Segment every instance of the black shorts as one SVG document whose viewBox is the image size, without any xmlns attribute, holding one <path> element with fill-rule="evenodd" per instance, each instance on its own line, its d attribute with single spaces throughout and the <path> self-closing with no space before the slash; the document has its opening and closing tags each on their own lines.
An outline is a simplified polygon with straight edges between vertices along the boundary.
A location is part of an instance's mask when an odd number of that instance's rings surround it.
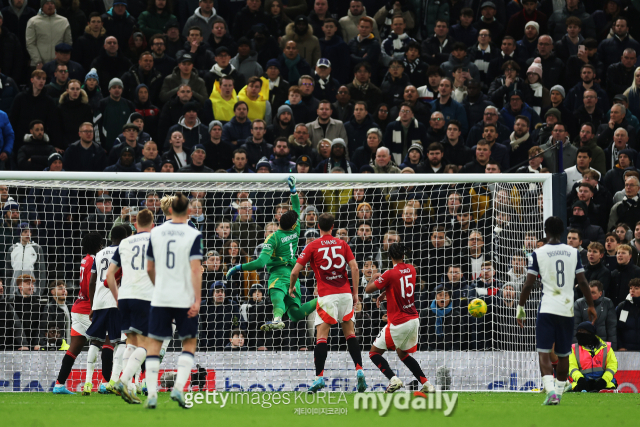
<svg viewBox="0 0 640 427">
<path fill-rule="evenodd" d="M 574 321 L 574 317 L 568 317 L 546 313 L 538 313 L 536 327 L 536 342 L 537 352 L 546 353 L 550 353 L 554 347 L 555 354 L 560 357 L 570 356 L 573 336 Z"/>
<path fill-rule="evenodd" d="M 121 329 L 123 333 L 130 333 L 132 332 L 140 335 L 147 336 L 149 327 L 149 321 L 150 301 L 135 299 L 124 299 L 118 301 L 118 303 L 121 315 Z"/>
<path fill-rule="evenodd" d="M 93 311 L 91 324 L 86 333 L 90 340 L 94 340 L 102 342 L 106 341 L 107 334 L 111 343 L 116 343 L 120 341 L 121 333 L 121 329 L 120 314 L 118 308 L 112 307 Z"/>
<path fill-rule="evenodd" d="M 149 332 L 148 336 L 161 341 L 173 338 L 172 321 L 175 320 L 176 328 L 180 341 L 190 338 L 198 338 L 198 315 L 192 318 L 188 317 L 189 308 L 159 307 L 151 306 L 149 320 Z"/>
</svg>

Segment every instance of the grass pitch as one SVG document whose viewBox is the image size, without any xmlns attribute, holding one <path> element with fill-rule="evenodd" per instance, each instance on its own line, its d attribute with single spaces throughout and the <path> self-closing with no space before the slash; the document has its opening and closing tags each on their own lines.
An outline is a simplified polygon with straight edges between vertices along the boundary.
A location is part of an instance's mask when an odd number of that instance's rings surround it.
<svg viewBox="0 0 640 427">
<path fill-rule="evenodd" d="M 215 425 L 233 427 L 256 426 L 290 426 L 294 425 L 335 427 L 342 426 L 374 426 L 380 423 L 391 423 L 395 426 L 410 425 L 464 426 L 471 425 L 519 427 L 517 426 L 556 426 L 560 427 L 597 425 L 636 426 L 640 410 L 639 394 L 609 394 L 573 393 L 565 394 L 560 405 L 556 407 L 541 407 L 544 395 L 536 393 L 459 393 L 455 410 L 446 418 L 439 409 L 414 410 L 401 410 L 391 407 L 386 416 L 380 417 L 377 410 L 354 409 L 354 393 L 345 393 L 342 397 L 337 393 L 323 402 L 304 402 L 302 393 L 289 393 L 289 404 L 284 404 L 283 393 L 249 393 L 258 399 L 272 401 L 275 394 L 280 394 L 279 403 L 265 409 L 259 404 L 228 400 L 225 406 L 221 408 L 222 396 L 240 393 L 218 393 L 218 404 L 197 404 L 188 410 L 178 407 L 177 403 L 170 400 L 168 393 L 160 393 L 157 410 L 147 410 L 139 405 L 127 405 L 118 396 L 93 394 L 89 397 L 65 395 L 60 396 L 49 393 L 0 393 L 0 426 L 143 426 L 182 427 Z M 346 414 L 325 414 L 297 415 L 296 411 L 329 409 L 334 413 L 346 410 Z"/>
</svg>

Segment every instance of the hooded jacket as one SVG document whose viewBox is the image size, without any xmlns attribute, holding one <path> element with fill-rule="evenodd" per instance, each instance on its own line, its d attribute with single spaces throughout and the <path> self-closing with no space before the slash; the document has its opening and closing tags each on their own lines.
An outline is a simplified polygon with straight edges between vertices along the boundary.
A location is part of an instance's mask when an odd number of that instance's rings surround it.
<svg viewBox="0 0 640 427">
<path fill-rule="evenodd" d="M 144 84 L 147 88 L 149 92 L 149 98 L 150 102 L 155 103 L 157 102 L 164 78 L 160 72 L 155 67 L 150 70 L 148 74 L 144 73 L 140 66 L 136 64 L 131 67 L 127 72 L 123 74 L 121 79 L 123 83 L 123 94 L 122 96 L 130 100 L 137 98 L 137 90 L 139 89 L 139 85 Z"/>
<path fill-rule="evenodd" d="M 17 158 L 19 170 L 28 171 L 41 171 L 48 167 L 48 157 L 52 154 L 56 152 L 54 147 L 49 142 L 49 138 L 47 134 L 44 134 L 44 138 L 41 140 L 34 140 L 32 134 L 24 135 L 24 143 L 18 152 Z"/>
<path fill-rule="evenodd" d="M 343 38 L 336 34 L 330 40 L 326 40 L 323 38 L 319 39 L 321 53 L 321 57 L 329 60 L 333 66 L 333 64 L 340 64 L 343 59 L 350 55 L 350 51 L 349 47 L 345 42 Z M 331 77 L 336 79 L 341 85 L 348 83 L 351 75 L 352 70 L 347 67 L 337 66 L 339 67 L 332 67 Z"/>
<path fill-rule="evenodd" d="M 31 60 L 30 65 L 34 67 L 39 63 L 45 63 L 55 59 L 55 46 L 60 43 L 73 44 L 70 25 L 68 20 L 54 12 L 51 16 L 46 15 L 41 8 L 37 15 L 28 20 L 25 34 L 26 46 L 29 56 Z"/>
<path fill-rule="evenodd" d="M 313 35 L 313 30 L 312 25 L 308 24 L 307 32 L 303 35 L 297 34 L 295 30 L 295 23 L 293 22 L 286 25 L 285 34 L 280 43 L 281 48 L 284 49 L 284 47 L 288 41 L 295 41 L 299 53 L 309 64 L 314 66 L 321 57 L 321 51 L 318 38 Z"/>
<path fill-rule="evenodd" d="M 91 62 L 90 68 L 95 68 L 98 72 L 99 82 L 101 90 L 103 94 L 108 94 L 108 83 L 114 78 L 119 78 L 132 67 L 131 62 L 119 50 L 116 56 L 112 56 L 108 55 L 105 49 L 101 48 L 99 55 Z"/>
<path fill-rule="evenodd" d="M 403 125 L 399 117 L 393 123 L 389 123 L 383 137 L 383 144 L 381 145 L 390 149 L 393 161 L 399 164 L 404 157 L 408 154 L 409 147 L 414 143 L 422 144 L 422 141 L 427 141 L 427 130 L 424 124 L 418 122 L 415 118 L 410 121 L 406 133 L 403 130 Z"/>
<path fill-rule="evenodd" d="M 182 80 L 179 67 L 176 66 L 171 75 L 165 77 L 160 93 L 159 98 L 162 103 L 168 102 L 171 98 L 177 94 L 179 88 L 182 84 Z M 205 85 L 204 80 L 199 77 L 197 71 L 194 69 L 190 75 L 188 83 L 192 90 L 194 97 L 203 106 L 208 98 L 208 94 Z"/>
<path fill-rule="evenodd" d="M 183 31 L 183 36 L 186 38 L 189 34 L 189 29 L 195 26 L 201 29 L 203 35 L 212 34 L 212 31 L 215 19 L 218 17 L 216 8 L 212 8 L 212 12 L 210 17 L 204 17 L 201 12 L 201 8 L 199 6 L 190 17 L 186 21 Z"/>
<path fill-rule="evenodd" d="M 243 148 L 247 151 L 247 157 L 248 165 L 250 169 L 256 170 L 256 165 L 261 158 L 264 157 L 269 158 L 273 152 L 273 145 L 267 143 L 265 139 L 259 144 L 254 144 L 252 136 L 249 136 L 240 147 Z"/>
<path fill-rule="evenodd" d="M 366 7 L 363 7 L 363 11 L 361 15 L 353 15 L 349 9 L 347 15 L 339 19 L 339 24 L 342 31 L 341 34 L 343 40 L 350 40 L 358 35 L 358 28 L 359 20 L 367 15 Z M 373 29 L 372 32 L 377 40 L 380 40 L 379 28 L 377 23 L 374 19 Z"/>
<path fill-rule="evenodd" d="M 119 16 L 113 12 L 113 8 L 112 8 L 102 15 L 102 20 L 107 36 L 114 36 L 118 41 L 119 47 L 123 49 L 128 46 L 128 42 L 137 24 L 135 19 L 127 10 L 123 15 Z"/>
<path fill-rule="evenodd" d="M 89 101 L 87 93 L 81 89 L 79 98 L 75 100 L 70 100 L 68 92 L 64 92 L 60 97 L 57 109 L 60 117 L 61 135 L 62 139 L 60 148 L 64 149 L 69 145 L 77 140 L 78 136 L 78 130 L 81 124 L 85 122 L 93 123 L 93 114 L 91 109 L 88 104 Z"/>
<path fill-rule="evenodd" d="M 94 37 L 90 32 L 89 26 L 87 25 L 84 32 L 74 43 L 72 47 L 72 60 L 78 62 L 85 70 L 89 70 L 91 63 L 95 56 L 95 53 L 100 51 L 103 47 L 106 36 L 106 29 L 102 28 L 98 37 Z"/>
<path fill-rule="evenodd" d="M 177 130 L 182 132 L 184 137 L 184 142 L 183 146 L 192 150 L 197 145 L 202 143 L 210 139 L 207 126 L 206 126 L 201 123 L 199 118 L 196 119 L 196 124 L 190 128 L 185 124 L 184 116 L 179 119 L 178 123 L 170 128 L 165 139 L 164 145 L 164 149 L 167 150 L 170 148 L 170 137 L 173 132 Z"/>
<path fill-rule="evenodd" d="M 183 54 L 188 53 L 193 56 L 193 61 L 194 69 L 203 71 L 211 69 L 215 63 L 215 55 L 207 46 L 204 42 L 200 43 L 195 53 L 191 53 L 191 45 L 188 40 L 184 45 L 183 49 L 177 52 L 176 58 L 181 58 Z"/>
</svg>

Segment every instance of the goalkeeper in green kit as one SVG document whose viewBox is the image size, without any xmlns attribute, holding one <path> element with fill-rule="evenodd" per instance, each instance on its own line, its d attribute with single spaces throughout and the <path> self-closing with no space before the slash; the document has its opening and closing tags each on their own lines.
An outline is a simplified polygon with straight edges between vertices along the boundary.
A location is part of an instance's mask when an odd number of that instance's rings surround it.
<svg viewBox="0 0 640 427">
<path fill-rule="evenodd" d="M 267 238 L 264 243 L 259 258 L 251 262 L 234 266 L 226 274 L 227 281 L 234 275 L 243 271 L 254 271 L 266 266 L 269 274 L 268 285 L 269 293 L 273 307 L 273 321 L 265 323 L 260 329 L 264 331 L 283 329 L 285 325 L 282 318 L 286 312 L 290 320 L 294 322 L 300 321 L 316 309 L 317 298 L 301 305 L 300 281 L 296 282 L 295 299 L 289 295 L 289 287 L 291 272 L 296 263 L 298 243 L 300 235 L 300 201 L 295 187 L 296 183 L 295 177 L 290 176 L 287 181 L 291 194 L 292 209 L 284 213 L 281 217 L 278 230 Z"/>
</svg>

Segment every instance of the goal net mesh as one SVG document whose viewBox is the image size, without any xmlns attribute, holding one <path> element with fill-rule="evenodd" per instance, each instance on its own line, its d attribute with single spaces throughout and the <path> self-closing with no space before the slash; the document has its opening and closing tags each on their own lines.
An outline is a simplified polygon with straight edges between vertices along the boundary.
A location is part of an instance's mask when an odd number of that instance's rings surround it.
<svg viewBox="0 0 640 427">
<path fill-rule="evenodd" d="M 261 182 L 258 174 L 254 182 L 191 182 L 159 181 L 2 180 L 0 186 L 3 219 L 0 266 L 3 277 L 0 300 L 0 391 L 50 390 L 64 354 L 60 347 L 70 340 L 70 308 L 78 294 L 82 235 L 94 230 L 103 234 L 106 246 L 113 225 L 135 223 L 136 213 L 145 208 L 153 212 L 156 225 L 165 221 L 159 200 L 180 190 L 190 197 L 190 218 L 203 235 L 205 253 L 197 363 L 207 371 L 207 387 L 222 390 L 301 390 L 313 380 L 314 314 L 296 324 L 287 319 L 284 331 L 260 332 L 260 326 L 272 318 L 267 271 L 246 272 L 227 282 L 225 272 L 234 265 L 256 259 L 265 238 L 277 229 L 280 215 L 291 207 L 286 182 Z M 409 250 L 408 260 L 418 272 L 415 300 L 421 323 L 418 351 L 414 354 L 432 383 L 445 390 L 529 390 L 540 385 L 535 352 L 535 316 L 541 291 L 534 291 L 527 306 L 527 325 L 521 330 L 515 320 L 517 300 L 526 276 L 527 258 L 543 235 L 543 184 L 519 181 L 516 174 L 511 182 L 462 182 L 459 174 L 449 182 L 430 183 L 428 174 L 409 183 L 387 183 L 382 176 L 379 182 L 301 182 L 298 187 L 302 209 L 298 252 L 319 235 L 316 219 L 327 211 L 335 216 L 334 236 L 350 243 L 361 273 L 360 300 L 355 311 L 356 327 L 369 384 L 379 391 L 388 381 L 368 359 L 367 352 L 387 321 L 385 305 L 376 306 L 377 294 L 365 295 L 363 291 L 372 275 L 392 267 L 387 252 L 388 244 L 401 241 Z M 340 328 L 331 328 L 326 375 L 329 390 L 353 391 L 356 375 Z M 313 299 L 316 294 L 314 274 L 308 267 L 300 273 L 302 302 Z M 181 344 L 175 339 L 170 345 L 161 370 L 174 370 Z M 414 379 L 396 355 L 386 353 L 391 366 L 408 385 Z M 487 302 L 487 314 L 478 319 L 470 316 L 467 304 L 476 297 Z M 81 379 L 86 359 L 83 353 L 77 358 L 71 378 Z M 101 381 L 99 360 L 94 375 L 94 388 Z M 231 337 L 234 330 L 240 330 L 243 340 Z"/>
</svg>

